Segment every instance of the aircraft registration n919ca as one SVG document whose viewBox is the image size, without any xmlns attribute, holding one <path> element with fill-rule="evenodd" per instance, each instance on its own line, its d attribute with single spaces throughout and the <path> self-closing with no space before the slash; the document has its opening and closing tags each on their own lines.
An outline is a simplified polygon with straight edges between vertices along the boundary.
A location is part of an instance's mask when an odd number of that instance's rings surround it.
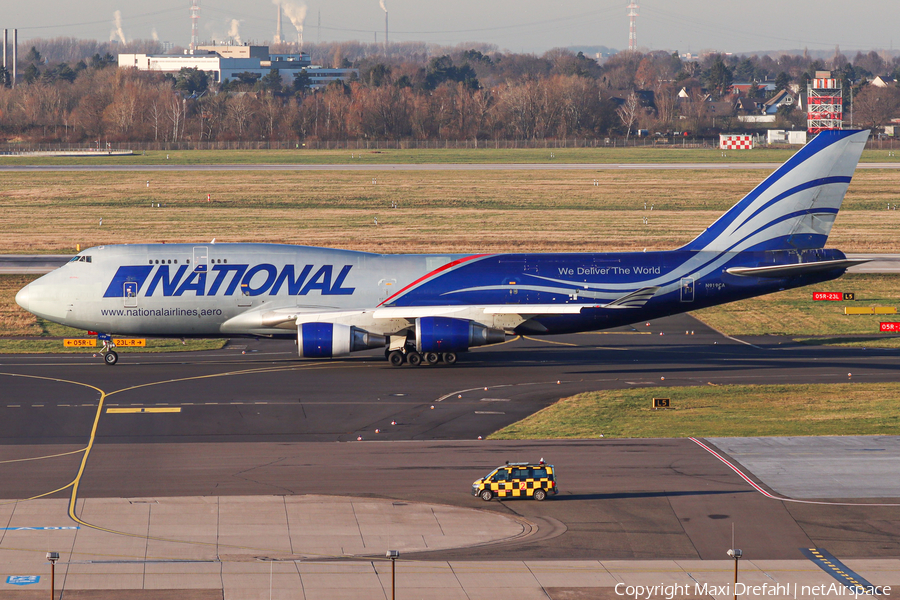
<svg viewBox="0 0 900 600">
<path fill-rule="evenodd" d="M 114 364 L 118 361 L 109 334 L 169 337 L 252 336 L 296 338 L 301 358 L 328 358 L 379 347 L 393 366 L 457 362 L 457 355 L 471 348 L 504 341 L 508 334 L 544 335 L 601 330 L 834 279 L 859 260 L 848 260 L 842 252 L 824 247 L 868 137 L 869 131 L 834 130 L 822 132 L 693 240 L 679 249 L 659 252 L 385 255 L 334 249 L 255 243 L 114 245 L 94 247 L 81 252 L 67 264 L 24 287 L 15 297 L 18 304 L 36 315 L 61 324 L 102 333 L 105 363 Z"/>
</svg>

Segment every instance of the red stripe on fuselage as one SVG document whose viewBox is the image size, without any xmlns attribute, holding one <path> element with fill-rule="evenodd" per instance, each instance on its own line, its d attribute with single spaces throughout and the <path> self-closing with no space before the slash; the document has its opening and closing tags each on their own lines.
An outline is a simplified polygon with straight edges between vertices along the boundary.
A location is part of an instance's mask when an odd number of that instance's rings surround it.
<svg viewBox="0 0 900 600">
<path fill-rule="evenodd" d="M 384 305 L 411 288 L 429 278 L 455 266 L 474 259 L 490 256 L 490 254 L 482 254 L 465 257 L 448 263 L 423 276 L 417 280 L 409 284 L 379 304 L 378 306 Z"/>
</svg>

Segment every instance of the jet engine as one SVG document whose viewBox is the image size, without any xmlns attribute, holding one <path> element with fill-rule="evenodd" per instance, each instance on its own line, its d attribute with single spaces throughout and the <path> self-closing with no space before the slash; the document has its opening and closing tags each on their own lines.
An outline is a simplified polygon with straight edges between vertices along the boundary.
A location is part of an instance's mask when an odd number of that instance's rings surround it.
<svg viewBox="0 0 900 600">
<path fill-rule="evenodd" d="M 298 351 L 301 358 L 327 358 L 346 355 L 351 352 L 386 346 L 386 340 L 385 336 L 374 334 L 356 327 L 340 324 L 323 322 L 298 323 Z"/>
<path fill-rule="evenodd" d="M 434 352 L 442 353 L 467 351 L 469 347 L 499 343 L 505 341 L 505 330 L 490 328 L 474 321 L 445 317 L 421 317 L 416 320 L 416 350 L 421 353 Z"/>
</svg>

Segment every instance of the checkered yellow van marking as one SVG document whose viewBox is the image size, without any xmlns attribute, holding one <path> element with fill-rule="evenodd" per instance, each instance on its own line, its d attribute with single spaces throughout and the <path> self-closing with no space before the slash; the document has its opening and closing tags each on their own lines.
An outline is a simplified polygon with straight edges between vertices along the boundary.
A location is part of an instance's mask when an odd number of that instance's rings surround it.
<svg viewBox="0 0 900 600">
<path fill-rule="evenodd" d="M 491 490 L 492 497 L 503 498 L 533 497 L 536 490 L 542 490 L 548 495 L 553 495 L 558 492 L 554 474 L 554 466 L 545 464 L 526 464 L 506 465 L 499 467 L 486 477 L 473 483 L 473 495 L 480 497 L 485 490 Z"/>
</svg>

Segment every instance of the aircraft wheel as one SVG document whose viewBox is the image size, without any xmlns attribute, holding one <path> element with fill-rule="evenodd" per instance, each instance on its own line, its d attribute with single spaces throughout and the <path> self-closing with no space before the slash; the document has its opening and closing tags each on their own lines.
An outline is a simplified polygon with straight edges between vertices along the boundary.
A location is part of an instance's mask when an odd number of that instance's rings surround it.
<svg viewBox="0 0 900 600">
<path fill-rule="evenodd" d="M 106 365 L 113 366 L 117 363 L 118 359 L 118 354 L 114 351 L 111 350 L 104 355 L 104 361 Z"/>
<path fill-rule="evenodd" d="M 402 366 L 404 362 L 404 357 L 401 351 L 396 350 L 390 352 L 387 357 L 387 359 L 391 365 L 391 366 L 396 367 Z"/>
<path fill-rule="evenodd" d="M 429 352 L 424 355 L 425 360 L 429 365 L 433 365 L 437 364 L 440 360 L 440 354 L 436 352 Z"/>
<path fill-rule="evenodd" d="M 448 352 L 443 354 L 443 358 L 444 362 L 450 365 L 457 363 L 457 354 L 453 352 Z"/>
<path fill-rule="evenodd" d="M 422 362 L 423 358 L 422 355 L 417 352 L 410 352 L 407 357 L 407 362 L 412 366 L 419 366 Z"/>
</svg>

